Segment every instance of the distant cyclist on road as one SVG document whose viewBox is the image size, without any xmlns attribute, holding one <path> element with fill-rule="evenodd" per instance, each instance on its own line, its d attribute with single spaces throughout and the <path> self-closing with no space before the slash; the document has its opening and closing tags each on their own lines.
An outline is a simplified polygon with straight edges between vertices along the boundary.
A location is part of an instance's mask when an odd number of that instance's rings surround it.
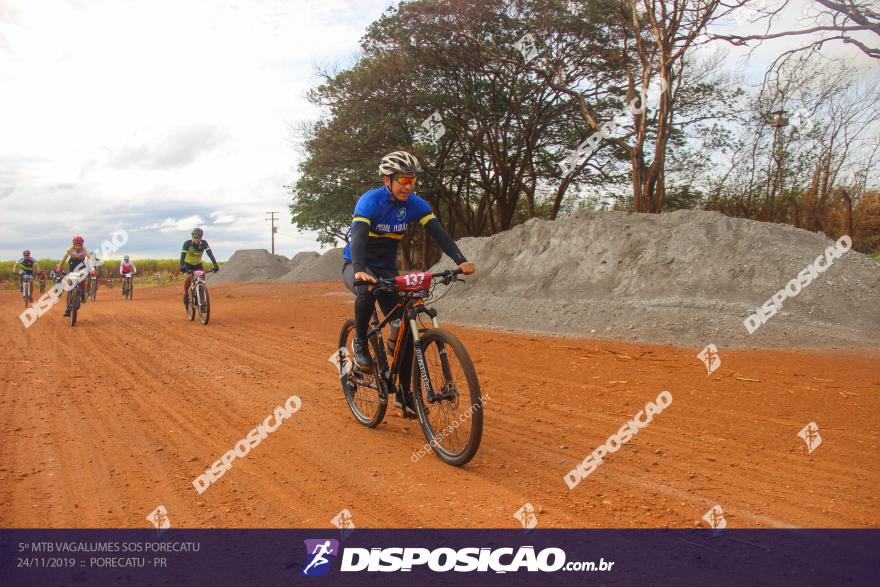
<svg viewBox="0 0 880 587">
<path fill-rule="evenodd" d="M 137 272 L 136 266 L 134 264 L 130 259 L 129 255 L 125 255 L 119 266 L 119 273 L 122 279 L 124 285 L 124 279 L 129 276 L 133 277 Z M 123 289 L 123 296 L 124 294 L 124 287 Z"/>
<path fill-rule="evenodd" d="M 125 277 L 131 274 L 132 276 L 137 273 L 137 269 L 133 262 L 128 255 L 125 255 L 119 266 L 119 272 L 120 276 Z"/>
<path fill-rule="evenodd" d="M 204 253 L 207 253 L 213 265 L 213 270 L 215 273 L 219 271 L 219 265 L 214 256 L 207 242 L 202 239 L 204 233 L 201 228 L 195 227 L 191 234 L 191 239 L 184 242 L 180 257 L 180 271 L 187 274 L 184 285 L 184 294 L 183 299 L 185 307 L 189 305 L 188 293 L 192 278 L 192 271 L 196 269 L 203 270 L 202 257 Z"/>
<path fill-rule="evenodd" d="M 384 292 L 377 295 L 366 285 L 353 286 L 355 281 L 377 282 L 377 278 L 397 277 L 397 251 L 410 223 L 417 222 L 425 227 L 427 231 L 464 274 L 472 274 L 476 269 L 475 265 L 467 261 L 451 237 L 433 213 L 429 204 L 414 192 L 416 174 L 423 171 L 416 157 L 404 151 L 395 151 L 383 157 L 379 165 L 379 174 L 383 177 L 384 186 L 368 191 L 361 196 L 356 204 L 349 233 L 349 242 L 343 253 L 343 280 L 347 288 L 356 295 L 354 316 L 356 333 L 353 341 L 354 361 L 359 369 L 370 369 L 373 363 L 367 341 L 368 326 L 377 300 L 385 316 L 392 311 L 398 299 L 393 293 Z M 404 355 L 400 380 L 409 385 L 408 373 L 411 368 L 411 358 Z M 398 398 L 395 403 L 400 406 L 402 401 L 408 411 L 415 412 L 411 394 L 404 388 L 404 398 Z"/>
<path fill-rule="evenodd" d="M 38 264 L 35 258 L 31 257 L 31 251 L 27 249 L 22 251 L 22 257 L 13 264 L 13 273 L 17 273 L 19 277 L 19 291 L 23 292 L 23 277 L 25 274 L 33 276 L 34 272 L 39 270 Z"/>
<path fill-rule="evenodd" d="M 69 264 L 69 272 L 73 272 L 82 263 L 90 275 L 94 269 L 92 265 L 88 251 L 84 245 L 84 238 L 81 236 L 75 236 L 72 241 L 72 246 L 68 248 L 55 270 L 57 275 L 61 272 L 66 260 Z M 81 304 L 86 302 L 86 293 L 87 279 L 80 279 L 78 283 L 81 300 Z M 67 307 L 64 316 L 69 316 L 71 308 Z"/>
</svg>

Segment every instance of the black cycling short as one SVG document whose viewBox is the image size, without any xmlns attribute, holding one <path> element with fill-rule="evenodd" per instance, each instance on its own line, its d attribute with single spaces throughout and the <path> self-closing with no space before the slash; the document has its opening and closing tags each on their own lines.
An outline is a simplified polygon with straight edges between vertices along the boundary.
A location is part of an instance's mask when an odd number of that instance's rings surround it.
<svg viewBox="0 0 880 587">
<path fill-rule="evenodd" d="M 379 292 L 371 291 L 369 286 L 354 286 L 354 268 L 350 262 L 346 262 L 342 268 L 343 281 L 347 288 L 356 295 L 355 310 L 356 336 L 365 340 L 369 325 L 369 321 L 373 314 L 377 302 L 382 310 L 383 316 L 387 316 L 395 307 L 401 299 L 392 292 Z M 402 348 L 400 378 L 404 391 L 409 391 L 412 363 L 413 348 L 409 338 L 406 338 Z M 397 270 L 393 269 L 371 267 L 367 266 L 365 271 L 377 278 L 391 278 L 399 276 Z M 400 332 L 405 333 L 405 329 Z"/>
<path fill-rule="evenodd" d="M 182 265 L 182 267 L 186 270 L 184 271 L 190 272 L 194 270 L 200 270 L 204 271 L 203 263 L 193 264 L 185 263 L 185 261 Z"/>
</svg>

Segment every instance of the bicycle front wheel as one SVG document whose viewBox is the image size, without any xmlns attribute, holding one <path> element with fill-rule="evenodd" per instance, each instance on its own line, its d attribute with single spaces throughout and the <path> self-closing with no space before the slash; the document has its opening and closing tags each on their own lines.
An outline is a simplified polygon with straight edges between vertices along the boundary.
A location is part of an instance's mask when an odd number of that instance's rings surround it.
<svg viewBox="0 0 880 587">
<path fill-rule="evenodd" d="M 189 297 L 189 304 L 185 307 L 188 320 L 193 321 L 195 317 L 196 313 L 196 308 L 197 302 L 196 297 L 196 293 L 194 288 L 190 288 L 188 293 Z"/>
<path fill-rule="evenodd" d="M 418 362 L 417 356 L 413 356 L 412 383 L 419 417 L 424 435 L 435 454 L 446 463 L 455 466 L 464 465 L 474 457 L 480 445 L 483 427 L 483 408 L 478 379 L 471 360 L 463 344 L 450 332 L 440 329 L 428 329 L 421 334 L 421 342 L 424 361 L 424 373 Z M 429 396 L 425 383 L 426 379 L 430 383 L 433 393 L 433 398 Z"/>
<path fill-rule="evenodd" d="M 70 301 L 70 318 L 72 327 L 76 325 L 78 309 L 79 309 L 81 302 L 79 285 L 72 290 L 68 293 Z"/>
<path fill-rule="evenodd" d="M 207 286 L 203 283 L 199 283 L 197 287 L 198 291 L 197 293 L 199 301 L 198 310 L 200 322 L 204 325 L 208 324 L 210 317 L 210 304 Z"/>
<path fill-rule="evenodd" d="M 365 426 L 372 428 L 378 426 L 384 418 L 387 408 L 387 395 L 382 388 L 376 373 L 375 367 L 369 372 L 361 372 L 354 367 L 353 360 L 354 353 L 352 343 L 355 337 L 354 326 L 354 320 L 349 320 L 344 323 L 340 333 L 338 348 L 338 364 L 341 384 L 344 396 L 352 413 L 358 422 Z"/>
</svg>

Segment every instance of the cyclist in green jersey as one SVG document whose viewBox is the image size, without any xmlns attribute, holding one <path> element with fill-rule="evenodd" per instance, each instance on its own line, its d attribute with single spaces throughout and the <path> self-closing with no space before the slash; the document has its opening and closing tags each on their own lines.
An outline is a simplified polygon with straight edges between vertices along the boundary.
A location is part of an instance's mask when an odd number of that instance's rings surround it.
<svg viewBox="0 0 880 587">
<path fill-rule="evenodd" d="M 183 299 L 185 307 L 189 305 L 188 293 L 192 278 L 192 270 L 204 270 L 202 260 L 203 253 L 207 253 L 213 265 L 213 272 L 219 272 L 219 265 L 214 256 L 207 241 L 203 240 L 203 229 L 196 227 L 191 234 L 191 239 L 184 242 L 180 257 L 180 271 L 187 274 L 184 285 L 184 294 Z"/>
</svg>

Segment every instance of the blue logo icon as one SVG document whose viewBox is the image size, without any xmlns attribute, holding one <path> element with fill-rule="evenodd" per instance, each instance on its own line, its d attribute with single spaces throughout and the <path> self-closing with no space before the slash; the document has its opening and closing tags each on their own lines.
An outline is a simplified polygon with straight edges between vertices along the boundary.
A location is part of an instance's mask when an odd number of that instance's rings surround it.
<svg viewBox="0 0 880 587">
<path fill-rule="evenodd" d="M 300 575 L 312 577 L 326 575 L 331 569 L 333 560 L 339 553 L 339 542 L 334 539 L 305 539 L 305 545 L 307 556 L 306 564 Z"/>
<path fill-rule="evenodd" d="M 399 207 L 396 214 L 399 221 L 403 219 L 406 215 L 406 209 L 403 207 Z"/>
</svg>

